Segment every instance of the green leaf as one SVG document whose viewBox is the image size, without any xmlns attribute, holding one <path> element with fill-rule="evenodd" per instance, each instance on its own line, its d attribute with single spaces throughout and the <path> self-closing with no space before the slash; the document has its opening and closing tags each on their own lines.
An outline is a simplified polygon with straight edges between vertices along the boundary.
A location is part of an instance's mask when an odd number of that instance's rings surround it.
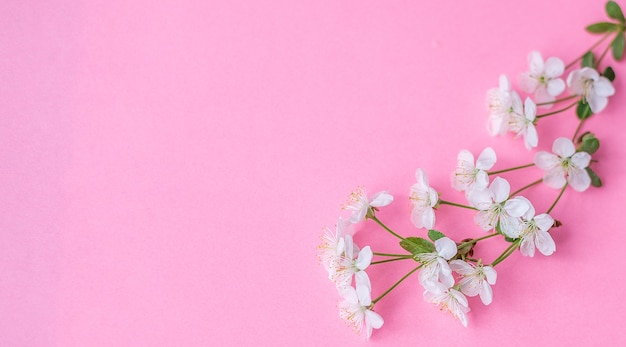
<svg viewBox="0 0 626 347">
<path fill-rule="evenodd" d="M 622 59 L 624 51 L 625 41 L 624 33 L 625 32 L 621 31 L 616 36 L 611 45 L 612 45 L 612 51 L 614 59 L 618 61 Z"/>
<path fill-rule="evenodd" d="M 576 111 L 576 113 L 579 119 L 582 120 L 589 118 L 593 113 L 590 108 L 590 107 L 587 103 L 582 100 L 578 102 L 578 105 Z"/>
<path fill-rule="evenodd" d="M 617 20 L 623 23 L 625 22 L 625 19 L 623 13 L 621 9 L 617 3 L 613 1 L 608 1 L 605 8 L 607 13 L 609 17 Z"/>
<path fill-rule="evenodd" d="M 614 70 L 610 67 L 607 67 L 603 73 L 602 75 L 608 79 L 612 82 L 613 82 L 615 78 L 615 74 Z"/>
<path fill-rule="evenodd" d="M 400 241 L 400 246 L 412 254 L 415 255 L 422 253 L 431 253 L 435 251 L 435 247 L 433 243 L 423 238 L 417 237 L 409 237 Z"/>
<path fill-rule="evenodd" d="M 591 185 L 595 187 L 600 187 L 602 186 L 602 182 L 595 172 L 589 167 L 587 167 L 586 170 L 589 175 L 591 179 Z"/>
<path fill-rule="evenodd" d="M 446 236 L 442 233 L 436 230 L 429 230 L 428 232 L 428 236 L 433 242 L 441 238 L 445 237 Z"/>
<path fill-rule="evenodd" d="M 595 137 L 593 133 L 586 133 L 582 138 L 582 143 L 579 149 L 581 151 L 586 152 L 590 154 L 594 154 L 599 148 L 600 144 L 599 140 Z"/>
<path fill-rule="evenodd" d="M 595 57 L 593 53 L 594 52 L 588 51 L 582 58 L 581 62 L 581 66 L 584 67 L 594 67 Z"/>
<path fill-rule="evenodd" d="M 586 27 L 586 30 L 591 33 L 599 34 L 604 33 L 615 31 L 617 30 L 618 26 L 616 23 L 608 22 L 599 22 L 590 25 Z"/>
</svg>

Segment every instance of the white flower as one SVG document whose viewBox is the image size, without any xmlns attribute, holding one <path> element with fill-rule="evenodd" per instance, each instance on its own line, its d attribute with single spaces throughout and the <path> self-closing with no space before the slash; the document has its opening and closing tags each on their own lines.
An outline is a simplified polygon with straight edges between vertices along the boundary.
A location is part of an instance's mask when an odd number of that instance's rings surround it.
<svg viewBox="0 0 626 347">
<path fill-rule="evenodd" d="M 357 284 L 362 283 L 369 282 L 369 278 L 367 274 L 364 270 L 370 265 L 373 255 L 371 249 L 368 245 L 359 251 L 357 251 L 357 247 L 353 242 L 352 238 L 349 234 L 344 236 L 344 254 L 338 259 L 334 273 L 331 279 L 335 282 L 338 289 L 340 290 L 351 285 L 353 274 Z M 356 260 L 353 255 L 357 254 Z"/>
<path fill-rule="evenodd" d="M 574 145 L 568 138 L 561 137 L 554 141 L 552 150 L 555 154 L 544 151 L 537 152 L 534 158 L 535 165 L 545 171 L 543 181 L 549 186 L 555 188 L 562 188 L 567 182 L 577 191 L 581 192 L 585 190 L 590 186 L 591 180 L 589 174 L 585 169 L 589 164 L 591 157 L 587 152 L 576 152 Z"/>
<path fill-rule="evenodd" d="M 355 330 L 359 335 L 362 331 L 364 326 L 366 327 L 367 337 L 369 339 L 372 333 L 373 328 L 378 329 L 383 326 L 384 320 L 380 315 L 370 309 L 371 302 L 371 286 L 364 284 L 357 284 L 356 289 L 351 286 L 345 288 L 342 292 L 343 300 L 340 304 L 340 317 Z"/>
<path fill-rule="evenodd" d="M 487 103 L 490 111 L 488 125 L 488 131 L 491 136 L 502 134 L 506 131 L 506 124 L 508 121 L 508 116 L 511 110 L 513 100 L 512 96 L 517 94 L 516 92 L 511 90 L 511 85 L 507 75 L 501 75 L 499 78 L 499 87 L 488 90 L 487 95 Z"/>
<path fill-rule="evenodd" d="M 491 184 L 488 189 L 480 190 L 475 190 L 470 194 L 469 198 L 471 205 L 480 210 L 475 216 L 475 221 L 483 230 L 488 231 L 494 229 L 499 225 L 500 231 L 510 238 L 517 238 L 522 228 L 522 222 L 520 217 L 529 209 L 529 207 L 526 199 L 521 199 L 518 197 L 508 199 L 510 191 L 510 184 L 504 178 L 496 177 Z"/>
<path fill-rule="evenodd" d="M 548 256 L 555 252 L 556 246 L 554 241 L 548 231 L 554 223 L 554 219 L 549 214 L 542 214 L 535 216 L 535 210 L 532 206 L 523 217 L 524 221 L 524 228 L 520 236 L 522 240 L 520 246 L 520 253 L 525 256 L 533 257 L 535 252 L 536 247 L 543 255 Z"/>
<path fill-rule="evenodd" d="M 424 288 L 428 289 L 432 287 L 437 283 L 441 283 L 449 287 L 454 284 L 454 279 L 449 265 L 447 261 L 457 254 L 457 246 L 455 242 L 445 236 L 435 241 L 435 245 L 436 251 L 432 253 L 422 253 L 416 255 L 416 259 L 422 264 L 422 268 L 418 276 L 419 281 Z"/>
<path fill-rule="evenodd" d="M 544 62 L 540 52 L 534 51 L 528 55 L 528 62 L 529 70 L 520 76 L 520 88 L 527 93 L 534 93 L 535 100 L 539 103 L 542 103 L 554 101 L 556 96 L 562 93 L 566 87 L 563 79 L 559 78 L 564 72 L 564 64 L 561 59 L 554 57 L 550 57 Z M 545 105 L 549 107 L 553 105 Z"/>
<path fill-rule="evenodd" d="M 530 150 L 532 148 L 536 147 L 538 143 L 538 135 L 534 125 L 534 121 L 536 117 L 536 105 L 530 98 L 526 98 L 523 109 L 522 111 L 521 102 L 519 105 L 515 104 L 514 111 L 509 117 L 508 130 L 516 133 L 516 137 L 523 136 L 526 149 Z"/>
<path fill-rule="evenodd" d="M 467 327 L 468 321 L 466 313 L 470 311 L 467 298 L 462 293 L 455 289 L 445 286 L 438 282 L 436 285 L 426 290 L 423 295 L 425 300 L 439 306 L 442 311 L 445 311 L 450 313 L 466 327 Z"/>
<path fill-rule="evenodd" d="M 386 191 L 382 191 L 375 194 L 368 200 L 365 189 L 363 187 L 359 187 L 349 196 L 347 204 L 342 208 L 353 212 L 348 220 L 352 223 L 357 223 L 365 219 L 369 209 L 375 207 L 381 207 L 389 205 L 393 200 L 393 196 Z"/>
<path fill-rule="evenodd" d="M 433 207 L 437 204 L 439 198 L 436 190 L 430 187 L 428 183 L 428 179 L 426 173 L 420 167 L 416 171 L 416 179 L 417 183 L 413 184 L 411 188 L 409 197 L 413 205 L 411 216 L 411 220 L 417 228 L 423 228 L 432 229 L 435 223 L 435 215 Z"/>
<path fill-rule="evenodd" d="M 491 287 L 490 285 L 496 284 L 497 274 L 494 268 L 490 266 L 485 266 L 481 265 L 475 266 L 464 261 L 460 260 L 452 260 L 450 264 L 451 269 L 459 274 L 463 277 L 459 283 L 460 287 L 462 293 L 471 297 L 478 295 L 480 295 L 481 300 L 485 305 L 489 305 L 492 301 L 493 296 Z"/>
<path fill-rule="evenodd" d="M 332 279 L 338 266 L 338 263 L 345 249 L 345 240 L 344 235 L 346 231 L 351 225 L 340 217 L 337 222 L 336 226 L 336 230 L 334 233 L 329 227 L 324 227 L 324 231 L 321 237 L 322 243 L 317 247 L 318 251 L 318 257 L 329 274 L 329 278 Z"/>
<path fill-rule="evenodd" d="M 598 72 L 594 69 L 589 67 L 584 67 L 584 68 L 572 71 L 567 78 L 567 84 L 569 87 L 571 93 L 575 95 L 582 95 L 590 107 L 593 113 L 599 113 L 608 105 L 608 97 L 614 95 L 615 91 L 610 80 L 603 76 L 600 76 Z"/>
<path fill-rule="evenodd" d="M 464 191 L 468 192 L 474 189 L 483 189 L 488 186 L 489 180 L 487 170 L 491 169 L 495 164 L 496 160 L 496 152 L 490 147 L 486 147 L 480 154 L 475 164 L 474 163 L 474 157 L 472 153 L 466 150 L 462 150 L 458 155 L 457 160 L 457 167 L 453 174 L 451 179 L 453 188 L 459 191 Z"/>
</svg>

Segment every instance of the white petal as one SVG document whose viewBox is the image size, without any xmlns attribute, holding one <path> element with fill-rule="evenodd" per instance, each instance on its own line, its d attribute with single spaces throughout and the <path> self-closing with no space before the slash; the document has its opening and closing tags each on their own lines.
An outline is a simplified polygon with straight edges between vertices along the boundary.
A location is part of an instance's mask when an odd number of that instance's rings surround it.
<svg viewBox="0 0 626 347">
<path fill-rule="evenodd" d="M 360 251 L 355 263 L 355 266 L 360 270 L 364 270 L 370 265 L 373 255 L 373 253 L 370 247 L 371 246 L 366 246 Z"/>
<path fill-rule="evenodd" d="M 367 286 L 361 285 L 357 285 L 356 290 L 358 301 L 362 306 L 369 306 L 371 303 L 371 291 Z"/>
<path fill-rule="evenodd" d="M 539 51 L 533 51 L 529 53 L 528 58 L 528 62 L 529 70 L 532 74 L 539 75 L 544 72 L 544 64 L 542 56 Z"/>
<path fill-rule="evenodd" d="M 492 302 L 493 296 L 492 290 L 490 285 L 487 282 L 483 281 L 482 284 L 481 289 L 479 293 L 480 298 L 484 305 L 488 305 Z"/>
<path fill-rule="evenodd" d="M 602 76 L 596 81 L 595 81 L 593 85 L 594 89 L 594 93 L 600 96 L 605 97 L 611 96 L 615 94 L 615 90 L 612 84 L 607 78 Z"/>
<path fill-rule="evenodd" d="M 550 170 L 560 165 L 560 161 L 558 157 L 551 153 L 545 151 L 541 151 L 536 153 L 533 161 L 536 166 L 543 170 Z"/>
<path fill-rule="evenodd" d="M 535 213 L 535 209 L 531 202 L 526 198 L 522 196 L 517 196 L 516 199 L 522 200 L 526 202 L 529 208 L 528 209 L 521 217 L 525 220 L 530 220 L 534 217 Z"/>
<path fill-rule="evenodd" d="M 589 164 L 591 157 L 588 153 L 584 152 L 577 152 L 572 156 L 571 161 L 575 166 L 582 169 L 586 168 Z"/>
<path fill-rule="evenodd" d="M 555 97 L 549 93 L 546 85 L 541 85 L 535 90 L 534 97 L 536 102 L 539 103 L 546 103 L 551 102 L 555 100 Z M 544 108 L 549 108 L 553 105 L 543 105 Z"/>
<path fill-rule="evenodd" d="M 549 186 L 553 188 L 562 188 L 566 183 L 565 175 L 564 171 L 560 168 L 556 168 L 546 172 L 543 178 L 544 183 Z"/>
<path fill-rule="evenodd" d="M 575 70 L 569 73 L 567 80 L 567 85 L 569 86 L 570 92 L 574 95 L 580 95 L 584 94 L 585 90 L 585 86 L 581 77 L 581 70 Z"/>
<path fill-rule="evenodd" d="M 431 229 L 434 227 L 435 221 L 435 213 L 433 209 L 434 208 L 428 207 L 423 212 L 421 216 L 422 221 L 422 225 L 427 229 Z"/>
<path fill-rule="evenodd" d="M 449 265 L 452 270 L 462 275 L 465 275 L 473 273 L 476 269 L 464 261 L 462 260 L 457 260 L 450 261 Z"/>
<path fill-rule="evenodd" d="M 491 169 L 496 162 L 497 159 L 495 151 L 490 147 L 486 147 L 480 154 L 476 162 L 476 166 L 475 167 L 481 170 L 487 170 Z"/>
<path fill-rule="evenodd" d="M 367 208 L 362 208 L 358 210 L 354 210 L 348 220 L 352 223 L 358 223 L 364 220 L 367 213 Z"/>
<path fill-rule="evenodd" d="M 495 226 L 496 221 L 494 218 L 493 214 L 489 211 L 480 211 L 475 215 L 474 219 L 477 225 L 483 229 L 484 231 L 488 231 L 493 229 Z"/>
<path fill-rule="evenodd" d="M 555 252 L 556 248 L 555 242 L 552 238 L 549 233 L 542 231 L 537 231 L 536 240 L 535 239 L 537 249 L 544 255 L 548 256 Z"/>
<path fill-rule="evenodd" d="M 543 231 L 547 231 L 553 226 L 554 222 L 554 220 L 550 215 L 546 214 L 541 214 L 534 217 L 534 219 L 535 223 L 539 230 Z"/>
<path fill-rule="evenodd" d="M 526 72 L 519 75 L 519 88 L 523 91 L 527 93 L 532 93 L 535 91 L 539 84 L 538 80 L 535 78 L 533 78 L 529 72 Z"/>
<path fill-rule="evenodd" d="M 346 301 L 353 304 L 357 304 L 359 302 L 356 290 L 352 287 L 351 286 L 347 286 L 340 291 L 340 294 L 343 298 Z"/>
<path fill-rule="evenodd" d="M 456 243 L 447 237 L 443 237 L 435 241 L 435 247 L 438 255 L 442 257 L 447 260 L 453 257 L 457 252 L 457 248 Z"/>
<path fill-rule="evenodd" d="M 562 60 L 558 58 L 554 57 L 549 57 L 545 62 L 545 72 L 547 77 L 552 78 L 558 77 L 562 75 L 564 71 L 564 64 Z"/>
<path fill-rule="evenodd" d="M 381 207 L 389 205 L 393 200 L 393 196 L 387 192 L 385 191 L 381 191 L 373 196 L 369 205 L 375 207 Z"/>
<path fill-rule="evenodd" d="M 505 123 L 505 116 L 501 114 L 491 114 L 489 117 L 487 125 L 487 129 L 490 136 L 495 136 L 503 134 L 505 132 L 504 127 Z"/>
<path fill-rule="evenodd" d="M 535 248 L 534 243 L 532 239 L 532 235 L 528 235 L 528 237 L 523 239 L 520 245 L 520 253 L 525 256 L 532 257 L 534 257 L 534 252 Z"/>
<path fill-rule="evenodd" d="M 511 89 L 511 84 L 508 78 L 505 74 L 503 74 L 499 76 L 499 89 L 503 91 L 510 91 Z"/>
<path fill-rule="evenodd" d="M 489 177 L 486 171 L 482 170 L 481 170 L 476 173 L 476 175 L 474 184 L 472 187 L 473 190 L 483 190 L 488 187 L 489 181 Z"/>
<path fill-rule="evenodd" d="M 525 146 L 527 150 L 530 150 L 538 145 L 538 135 L 535 127 L 533 124 L 529 124 L 524 137 Z"/>
<path fill-rule="evenodd" d="M 549 81 L 546 89 L 548 94 L 554 97 L 560 94 L 564 91 L 566 86 L 564 81 L 563 80 L 559 78 L 560 79 L 554 79 Z"/>
<path fill-rule="evenodd" d="M 523 229 L 524 225 L 520 218 L 508 216 L 509 215 L 502 215 L 500 218 L 500 228 L 502 232 L 507 236 L 511 238 L 515 238 L 519 237 Z"/>
<path fill-rule="evenodd" d="M 415 205 L 412 210 L 410 218 L 412 223 L 413 223 L 416 228 L 424 228 L 423 220 L 422 216 L 424 211 L 422 206 Z"/>
<path fill-rule="evenodd" d="M 491 191 L 487 189 L 474 189 L 469 193 L 468 198 L 469 201 L 472 206 L 480 210 L 487 210 L 493 203 Z"/>
<path fill-rule="evenodd" d="M 564 158 L 564 157 L 568 157 L 572 156 L 575 152 L 575 148 L 573 142 L 569 139 L 564 137 L 560 137 L 555 140 L 553 144 L 553 148 L 552 149 L 554 153 Z"/>
<path fill-rule="evenodd" d="M 371 310 L 367 310 L 365 314 L 366 314 L 366 320 L 367 324 L 373 328 L 377 329 L 381 328 L 384 323 L 383 319 L 380 315 L 375 312 Z"/>
<path fill-rule="evenodd" d="M 576 169 L 571 166 L 568 172 L 567 182 L 571 185 L 573 189 L 579 192 L 584 191 L 589 188 L 591 181 L 590 177 L 587 171 L 583 169 Z"/>
<path fill-rule="evenodd" d="M 371 282 L 369 278 L 369 277 L 365 271 L 357 271 L 355 274 L 355 283 L 356 287 L 362 286 L 368 288 L 371 293 Z"/>
<path fill-rule="evenodd" d="M 418 168 L 415 175 L 417 183 L 422 187 L 428 187 L 428 179 L 426 174 L 423 169 L 419 168 Z"/>
<path fill-rule="evenodd" d="M 511 106 L 514 112 L 520 115 L 524 114 L 523 113 L 523 104 L 520 96 L 515 91 L 511 91 L 511 102 L 512 102 Z"/>
<path fill-rule="evenodd" d="M 505 202 L 504 207 L 505 211 L 512 217 L 520 217 L 524 215 L 528 211 L 530 207 L 529 201 L 526 199 L 522 199 L 518 198 L 514 198 L 509 200 Z"/>
<path fill-rule="evenodd" d="M 490 186 L 490 191 L 492 192 L 494 201 L 500 203 L 504 201 L 508 198 L 510 191 L 510 185 L 508 181 L 498 176 L 493 181 Z"/>
<path fill-rule="evenodd" d="M 438 202 L 439 200 L 439 196 L 436 190 L 432 188 L 429 188 L 429 195 L 430 207 L 434 207 Z"/>
<path fill-rule="evenodd" d="M 351 260 L 353 259 L 354 253 L 354 243 L 351 235 L 349 234 L 348 234 L 344 236 L 345 251 L 344 253 L 347 258 Z"/>
<path fill-rule="evenodd" d="M 536 115 L 536 105 L 530 98 L 526 98 L 524 105 L 524 114 L 527 120 L 532 121 L 535 119 Z"/>
<path fill-rule="evenodd" d="M 466 297 L 460 292 L 454 289 L 450 289 L 449 292 L 454 298 L 457 302 L 463 306 L 468 307 L 468 301 Z"/>
<path fill-rule="evenodd" d="M 609 98 L 598 95 L 595 94 L 591 95 L 588 94 L 586 98 L 587 101 L 593 113 L 598 113 L 604 110 L 608 104 L 608 99 Z"/>
<path fill-rule="evenodd" d="M 489 266 L 484 266 L 483 268 L 483 272 L 485 275 L 486 279 L 488 283 L 493 285 L 496 283 L 497 277 L 497 273 L 495 269 L 493 267 Z"/>
</svg>

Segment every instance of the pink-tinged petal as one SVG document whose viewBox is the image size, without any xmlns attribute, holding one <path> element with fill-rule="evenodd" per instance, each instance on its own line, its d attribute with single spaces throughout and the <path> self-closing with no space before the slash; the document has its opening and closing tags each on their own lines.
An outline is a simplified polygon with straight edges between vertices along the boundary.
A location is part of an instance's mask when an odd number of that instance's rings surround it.
<svg viewBox="0 0 626 347">
<path fill-rule="evenodd" d="M 511 106 L 513 110 L 514 113 L 521 115 L 523 115 L 523 104 L 521 98 L 517 92 L 513 91 L 511 93 Z"/>
<path fill-rule="evenodd" d="M 443 237 L 435 241 L 435 247 L 438 255 L 442 257 L 447 260 L 453 257 L 457 252 L 457 248 L 456 243 L 447 237 Z"/>
<path fill-rule="evenodd" d="M 479 294 L 480 298 L 484 305 L 488 305 L 492 302 L 493 296 L 492 289 L 490 285 L 487 282 L 483 281 L 481 287 Z"/>
<path fill-rule="evenodd" d="M 584 191 L 590 187 L 591 181 L 590 177 L 588 173 L 585 169 L 581 169 L 570 167 L 568 173 L 567 181 L 572 187 L 576 191 L 580 192 Z"/>
<path fill-rule="evenodd" d="M 490 147 L 486 147 L 480 154 L 476 162 L 476 166 L 474 166 L 480 170 L 487 170 L 491 169 L 496 162 L 497 159 L 495 151 Z"/>
<path fill-rule="evenodd" d="M 433 209 L 429 207 L 424 210 L 421 216 L 422 224 L 426 229 L 431 229 L 434 227 L 435 221 L 435 213 Z"/>
<path fill-rule="evenodd" d="M 454 271 L 462 275 L 467 275 L 473 273 L 476 269 L 464 261 L 460 260 L 456 259 L 458 260 L 452 260 L 449 264 L 450 268 Z"/>
<path fill-rule="evenodd" d="M 575 147 L 573 143 L 570 139 L 564 137 L 560 137 L 555 140 L 552 148 L 553 152 L 563 158 L 572 156 L 575 152 Z"/>
<path fill-rule="evenodd" d="M 577 167 L 582 169 L 587 167 L 588 166 L 591 159 L 591 157 L 588 153 L 584 152 L 578 152 L 573 155 L 571 159 L 571 163 L 573 164 Z"/>
<path fill-rule="evenodd" d="M 595 94 L 604 97 L 608 97 L 614 95 L 615 91 L 615 90 L 611 82 L 607 78 L 602 76 L 596 81 L 595 81 L 593 86 Z"/>
<path fill-rule="evenodd" d="M 495 269 L 493 267 L 489 266 L 484 266 L 483 268 L 483 272 L 485 275 L 487 282 L 492 285 L 496 284 L 497 278 L 497 273 Z"/>
<path fill-rule="evenodd" d="M 393 196 L 387 192 L 386 191 L 382 191 L 378 193 L 377 193 L 373 196 L 369 205 L 375 207 L 381 207 L 389 205 L 393 200 Z"/>
<path fill-rule="evenodd" d="M 439 200 L 439 196 L 436 190 L 432 188 L 429 188 L 429 195 L 430 207 L 434 207 L 438 202 Z"/>
<path fill-rule="evenodd" d="M 505 202 L 504 207 L 505 211 L 512 217 L 520 217 L 524 215 L 528 211 L 530 207 L 529 201 L 526 199 L 522 199 L 518 197 L 509 200 Z"/>
<path fill-rule="evenodd" d="M 503 74 L 499 76 L 499 89 L 502 91 L 510 91 L 511 89 L 511 84 L 508 77 L 504 74 Z"/>
<path fill-rule="evenodd" d="M 497 221 L 494 217 L 494 215 L 489 211 L 480 211 L 474 216 L 475 223 L 485 231 L 487 231 L 491 230 L 495 228 L 495 224 Z"/>
<path fill-rule="evenodd" d="M 562 60 L 558 58 L 554 57 L 549 57 L 545 62 L 545 72 L 547 77 L 552 78 L 558 77 L 562 75 L 564 71 L 564 64 Z"/>
<path fill-rule="evenodd" d="M 520 251 L 522 255 L 530 257 L 534 257 L 535 245 L 534 246 L 533 236 L 531 235 L 527 235 L 522 241 L 520 245 Z"/>
<path fill-rule="evenodd" d="M 356 260 L 355 265 L 359 270 L 364 270 L 370 265 L 373 255 L 373 253 L 370 247 L 371 246 L 366 246 L 360 251 Z"/>
<path fill-rule="evenodd" d="M 555 100 L 555 97 L 548 92 L 547 88 L 548 87 L 544 85 L 540 85 L 534 92 L 534 96 L 536 103 L 546 103 L 551 102 Z M 550 104 L 546 105 L 541 106 L 544 108 L 551 108 L 553 104 Z"/>
<path fill-rule="evenodd" d="M 590 95 L 588 94 L 586 98 L 590 108 L 593 113 L 598 113 L 604 110 L 608 104 L 608 98 L 596 94 Z"/>
<path fill-rule="evenodd" d="M 369 306 L 371 303 L 371 290 L 367 287 L 363 285 L 357 285 L 356 287 L 356 291 L 358 299 L 358 302 L 363 306 Z"/>
<path fill-rule="evenodd" d="M 460 292 L 454 289 L 450 289 L 449 292 L 454 298 L 457 302 L 463 306 L 468 307 L 468 301 L 466 297 Z"/>
<path fill-rule="evenodd" d="M 536 166 L 543 170 L 550 170 L 560 165 L 560 161 L 558 157 L 551 153 L 545 151 L 541 151 L 536 153 L 533 161 Z"/>
<path fill-rule="evenodd" d="M 506 123 L 505 119 L 505 115 L 501 114 L 491 114 L 489 117 L 487 125 L 487 129 L 490 136 L 494 136 L 501 135 L 505 132 L 504 127 L 505 123 Z M 473 163 L 473 158 L 472 161 Z"/>
<path fill-rule="evenodd" d="M 559 95 L 560 94 L 565 90 L 566 86 L 564 81 L 563 80 L 559 78 L 560 79 L 554 79 L 549 81 L 546 89 L 548 94 L 554 97 Z"/>
<path fill-rule="evenodd" d="M 490 186 L 489 190 L 492 192 L 494 201 L 500 203 L 504 201 L 509 197 L 510 189 L 510 185 L 508 181 L 498 176 L 493 181 Z"/>
<path fill-rule="evenodd" d="M 535 223 L 539 230 L 543 231 L 547 231 L 553 226 L 554 222 L 554 220 L 550 215 L 546 214 L 541 214 L 534 217 L 534 219 Z"/>
<path fill-rule="evenodd" d="M 357 288 L 360 286 L 368 288 L 371 293 L 371 282 L 368 275 L 365 271 L 357 271 L 355 274 L 355 284 Z"/>
<path fill-rule="evenodd" d="M 364 220 L 366 216 L 367 212 L 367 208 L 363 208 L 358 210 L 353 211 L 351 215 L 348 220 L 352 223 L 356 224 Z"/>
<path fill-rule="evenodd" d="M 539 83 L 537 79 L 532 77 L 530 72 L 526 72 L 519 75 L 519 88 L 523 91 L 527 93 L 533 93 L 539 85 Z"/>
<path fill-rule="evenodd" d="M 524 114 L 527 120 L 532 121 L 535 119 L 536 115 L 536 105 L 530 98 L 526 98 L 525 102 L 524 103 Z"/>
<path fill-rule="evenodd" d="M 470 151 L 466 150 L 461 150 L 458 155 L 457 158 L 457 165 L 467 170 L 473 170 L 474 168 L 474 157 L 472 153 Z"/>
<path fill-rule="evenodd" d="M 580 95 L 584 94 L 585 88 L 582 77 L 581 76 L 581 70 L 573 70 L 568 76 L 567 80 L 567 84 L 569 87 L 570 93 L 574 95 Z"/>
<path fill-rule="evenodd" d="M 422 206 L 415 205 L 412 210 L 410 219 L 416 228 L 424 228 L 424 226 L 422 216 L 424 210 Z"/>
<path fill-rule="evenodd" d="M 548 256 L 554 253 L 556 249 L 556 246 L 554 241 L 548 232 L 541 231 L 537 231 L 536 236 L 535 242 L 537 248 L 543 255 Z"/>
<path fill-rule="evenodd" d="M 462 279 L 461 279 L 459 283 L 461 291 L 464 294 L 471 297 L 478 295 L 480 290 L 478 283 L 478 282 L 475 277 L 466 277 Z"/>
<path fill-rule="evenodd" d="M 367 310 L 365 313 L 366 317 L 366 320 L 367 324 L 373 328 L 378 329 L 382 327 L 384 323 L 383 319 L 380 315 L 375 312 L 371 310 Z"/>
<path fill-rule="evenodd" d="M 528 56 L 528 60 L 529 72 L 533 74 L 538 76 L 544 72 L 544 62 L 541 53 L 537 51 L 531 51 Z"/>
<path fill-rule="evenodd" d="M 525 146 L 527 150 L 530 150 L 538 145 L 538 135 L 535 127 L 533 124 L 529 124 L 526 130 L 526 132 L 524 138 Z"/>
<path fill-rule="evenodd" d="M 543 178 L 544 183 L 550 187 L 558 189 L 562 188 L 566 183 L 565 172 L 560 168 L 558 167 L 546 172 Z"/>
<path fill-rule="evenodd" d="M 352 304 L 358 304 L 359 300 L 357 294 L 356 289 L 350 286 L 348 286 L 341 289 L 340 294 L 344 300 Z"/>
<path fill-rule="evenodd" d="M 419 187 L 428 187 L 428 179 L 426 174 L 424 170 L 420 168 L 418 168 L 415 175 L 417 183 L 421 186 Z"/>
</svg>

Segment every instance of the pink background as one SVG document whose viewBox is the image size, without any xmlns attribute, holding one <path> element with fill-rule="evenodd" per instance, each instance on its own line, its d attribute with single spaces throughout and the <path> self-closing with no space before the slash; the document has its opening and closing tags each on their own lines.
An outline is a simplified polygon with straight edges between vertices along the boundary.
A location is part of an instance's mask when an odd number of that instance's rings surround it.
<svg viewBox="0 0 626 347">
<path fill-rule="evenodd" d="M 582 30 L 590 22 L 604 20 L 603 1 L 324 1 L 1 1 L 0 8 L 0 346 L 208 346 L 241 345 L 315 346 L 367 344 L 339 320 L 336 307 L 338 296 L 314 254 L 322 226 L 334 224 L 345 198 L 357 185 L 364 185 L 372 192 L 387 188 L 397 200 L 379 216 L 404 235 L 425 235 L 409 224 L 408 190 L 417 167 L 425 168 L 432 184 L 449 200 L 464 201 L 448 184 L 460 148 L 477 152 L 492 145 L 501 156 L 496 168 L 528 163 L 532 155 L 510 137 L 492 138 L 486 134 L 485 94 L 503 72 L 515 77 L 526 68 L 526 56 L 532 49 L 570 61 L 598 39 Z M 552 257 L 515 255 L 500 265 L 493 305 L 485 307 L 473 297 L 468 329 L 423 301 L 416 276 L 410 278 L 376 306 L 386 323 L 370 340 L 371 345 L 512 345 L 529 346 L 626 344 L 622 328 L 626 309 L 622 260 L 626 236 L 623 229 L 624 159 L 623 130 L 626 126 L 625 65 L 615 65 L 617 94 L 604 112 L 590 120 L 585 129 L 594 130 L 602 142 L 596 168 L 606 187 L 577 194 L 569 190 L 553 213 L 564 225 L 553 233 L 558 249 Z M 472 213 L 442 206 L 437 227 L 456 240 L 484 235 L 471 221 Z M 549 149 L 555 136 L 572 134 L 577 122 L 570 112 L 547 120 L 539 125 L 540 149 Z M 359 228 L 354 240 L 382 252 L 401 251 L 394 239 L 368 223 Z M 414 265 L 403 263 L 371 268 L 374 296 L 381 293 Z M 539 210 L 545 210 L 558 192 L 543 186 L 532 191 Z M 507 245 L 500 240 L 488 240 L 480 250 L 490 260 Z M 541 176 L 534 167 L 511 181 L 516 188 Z"/>
</svg>

